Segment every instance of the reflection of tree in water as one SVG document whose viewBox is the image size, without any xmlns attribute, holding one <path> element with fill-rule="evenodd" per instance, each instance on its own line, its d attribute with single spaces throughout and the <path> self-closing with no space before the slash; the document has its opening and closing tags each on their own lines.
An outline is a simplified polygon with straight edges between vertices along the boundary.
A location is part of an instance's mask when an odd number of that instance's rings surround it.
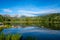
<svg viewBox="0 0 60 40">
<path fill-rule="evenodd" d="M 49 22 L 48 22 L 49 24 L 49 28 L 55 29 L 59 29 L 60 27 L 59 28 L 60 25 L 59 21 L 60 19 L 55 18 L 55 16 L 51 17 L 53 16 L 49 17 Z"/>
<path fill-rule="evenodd" d="M 8 25 L 15 25 L 13 24 L 19 25 L 24 27 L 27 26 L 36 26 L 40 27 L 43 26 L 47 28 L 55 29 L 59 29 L 60 27 L 60 14 L 48 14 L 50 15 L 41 16 L 31 17 L 27 17 L 23 16 L 18 18 L 19 17 L 14 16 L 16 17 L 11 17 L 6 15 L 4 16 L 0 15 L 0 20 L 1 18 L 0 22 L 4 21 L 3 22 L 3 24 Z"/>
</svg>

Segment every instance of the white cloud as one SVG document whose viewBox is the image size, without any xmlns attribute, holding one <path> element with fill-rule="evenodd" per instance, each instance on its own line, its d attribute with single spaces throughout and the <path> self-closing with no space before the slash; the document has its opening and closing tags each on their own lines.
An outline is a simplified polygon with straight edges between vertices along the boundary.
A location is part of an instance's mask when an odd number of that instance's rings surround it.
<svg viewBox="0 0 60 40">
<path fill-rule="evenodd" d="M 12 10 L 8 9 L 3 9 L 4 12 L 12 12 Z"/>
<path fill-rule="evenodd" d="M 46 14 L 51 13 L 57 13 L 59 11 L 52 9 L 49 9 L 47 10 L 36 11 L 30 11 L 22 10 L 18 10 L 19 13 L 30 15 L 35 14 L 41 14 L 48 13 Z"/>
<path fill-rule="evenodd" d="M 32 16 L 36 16 L 37 15 L 29 14 L 25 13 L 27 14 L 21 14 L 25 16 L 30 16 L 28 17 Z"/>
<path fill-rule="evenodd" d="M 12 11 L 12 10 L 9 9 L 3 9 L 4 14 L 5 12 L 10 13 L 11 13 L 12 12 L 12 14 L 9 15 L 13 16 L 18 15 L 18 17 L 23 15 L 26 16 L 36 16 L 37 13 L 37 15 L 44 14 L 55 13 L 59 12 L 57 11 L 59 10 L 52 9 L 40 10 L 39 11 L 33 10 L 34 11 L 30 10 L 32 11 L 24 10 L 19 9 L 21 10 L 15 10 L 14 12 L 14 9 L 13 12 Z"/>
</svg>

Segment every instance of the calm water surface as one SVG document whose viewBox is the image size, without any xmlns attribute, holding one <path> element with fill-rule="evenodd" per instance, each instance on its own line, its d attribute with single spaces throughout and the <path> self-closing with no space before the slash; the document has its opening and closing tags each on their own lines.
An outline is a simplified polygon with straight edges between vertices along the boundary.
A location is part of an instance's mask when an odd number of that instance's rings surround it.
<svg viewBox="0 0 60 40">
<path fill-rule="evenodd" d="M 60 30 L 51 30 L 44 28 L 42 28 L 34 27 L 30 26 L 30 27 L 21 28 L 23 27 L 16 28 L 4 29 L 2 32 L 5 34 L 9 34 L 9 33 L 13 34 L 17 33 L 22 34 L 23 37 L 22 40 L 26 40 L 26 37 L 30 36 L 38 38 L 36 39 L 39 40 L 60 40 Z"/>
</svg>

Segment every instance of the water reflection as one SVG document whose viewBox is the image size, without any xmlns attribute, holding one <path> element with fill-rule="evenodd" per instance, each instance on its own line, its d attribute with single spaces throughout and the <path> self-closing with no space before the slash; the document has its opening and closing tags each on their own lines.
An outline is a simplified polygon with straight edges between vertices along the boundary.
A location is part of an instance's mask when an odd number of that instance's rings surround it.
<svg viewBox="0 0 60 40">
<path fill-rule="evenodd" d="M 44 28 L 35 27 L 33 26 L 34 27 L 30 26 L 29 27 L 21 28 L 23 27 L 16 28 L 4 29 L 2 32 L 5 34 L 10 34 L 8 33 L 14 34 L 18 33 L 22 34 L 23 38 L 22 40 L 26 40 L 26 37 L 30 36 L 38 38 L 36 39 L 39 40 L 45 40 L 43 39 L 50 40 L 56 40 L 60 39 L 60 30 L 52 30 Z"/>
</svg>

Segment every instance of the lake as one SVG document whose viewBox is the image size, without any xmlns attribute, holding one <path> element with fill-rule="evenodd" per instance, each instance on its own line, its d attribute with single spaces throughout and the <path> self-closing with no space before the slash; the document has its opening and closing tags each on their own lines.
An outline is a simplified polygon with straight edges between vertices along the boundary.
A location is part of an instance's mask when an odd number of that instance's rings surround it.
<svg viewBox="0 0 60 40">
<path fill-rule="evenodd" d="M 27 38 L 29 36 L 34 37 L 38 40 L 60 40 L 60 30 L 52 30 L 45 28 L 34 27 L 33 25 L 33 27 L 31 26 L 23 28 L 22 27 L 14 28 L 4 29 L 2 32 L 6 35 L 10 33 L 12 34 L 16 34 L 17 33 L 22 34 L 23 38 L 22 36 L 22 40 L 26 40 L 26 36 Z"/>
</svg>

